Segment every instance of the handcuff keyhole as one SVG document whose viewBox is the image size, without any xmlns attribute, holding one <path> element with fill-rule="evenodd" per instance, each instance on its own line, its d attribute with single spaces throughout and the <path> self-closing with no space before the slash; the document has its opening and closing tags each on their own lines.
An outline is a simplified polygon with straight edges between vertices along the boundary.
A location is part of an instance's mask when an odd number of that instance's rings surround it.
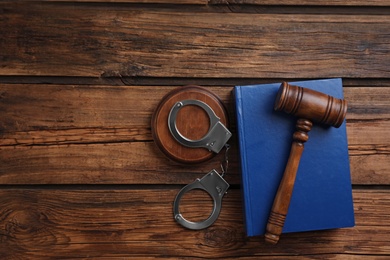
<svg viewBox="0 0 390 260">
<path fill-rule="evenodd" d="M 208 115 L 206 111 L 200 107 L 196 105 L 188 105 L 181 108 L 178 112 L 176 119 L 176 126 L 178 131 L 185 137 L 191 140 L 198 140 L 205 136 L 208 132 L 210 127 L 210 120 Z"/>
<path fill-rule="evenodd" d="M 209 218 L 212 212 L 214 207 L 212 198 L 206 191 L 199 189 L 194 189 L 189 191 L 182 196 L 180 200 L 179 210 L 181 215 L 188 221 L 193 222 L 200 222 L 204 221 Z"/>
</svg>

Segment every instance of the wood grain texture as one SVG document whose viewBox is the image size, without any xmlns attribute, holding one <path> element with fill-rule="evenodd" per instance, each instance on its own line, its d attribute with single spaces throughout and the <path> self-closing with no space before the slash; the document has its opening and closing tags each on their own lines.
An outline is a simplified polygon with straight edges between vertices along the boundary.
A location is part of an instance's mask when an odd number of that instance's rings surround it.
<svg viewBox="0 0 390 260">
<path fill-rule="evenodd" d="M 0 85 L 0 111 L 2 115 L 0 122 L 0 183 L 5 184 L 151 184 L 183 184 L 191 182 L 213 168 L 220 169 L 221 155 L 206 164 L 190 167 L 181 166 L 166 159 L 153 143 L 150 131 L 151 116 L 161 98 L 176 87 L 172 86 L 103 86 L 14 84 Z M 345 97 L 349 102 L 349 110 L 347 116 L 347 126 L 352 175 L 353 184 L 390 184 L 389 171 L 390 141 L 388 135 L 390 112 L 390 87 L 344 87 Z M 236 141 L 233 137 L 230 164 L 230 174 L 226 177 L 231 184 L 240 184 Z M 231 102 L 231 87 L 206 87 L 219 96 L 227 106 L 233 125 L 231 129 L 235 132 L 233 106 Z"/>
<path fill-rule="evenodd" d="M 190 167 L 171 162 L 163 155 L 153 143 L 134 142 L 134 143 L 103 144 L 81 145 L 49 146 L 39 146 L 27 148 L 1 150 L 1 171 L 0 178 L 2 184 L 178 184 L 184 184 L 189 183 L 202 176 L 215 167 L 220 172 L 221 155 L 206 163 Z M 237 164 L 232 164 L 231 169 L 232 173 L 227 179 L 235 184 L 240 180 L 237 172 Z"/>
<path fill-rule="evenodd" d="M 200 140 L 204 138 L 214 126 L 211 122 L 211 118 L 205 110 L 197 105 L 185 105 L 185 100 L 196 100 L 201 101 L 214 112 L 210 114 L 215 114 L 223 125 L 229 127 L 228 115 L 224 105 L 218 96 L 205 88 L 197 86 L 186 86 L 188 87 L 177 88 L 166 95 L 156 108 L 152 116 L 151 125 L 153 139 L 163 153 L 169 158 L 177 162 L 187 164 L 198 164 L 207 161 L 216 155 L 223 148 L 224 142 L 222 142 L 217 150 L 212 150 L 212 147 L 196 147 L 198 148 L 184 146 L 182 141 L 195 140 Z M 175 138 L 172 132 L 175 128 L 177 135 Z M 179 138 L 184 136 L 185 138 L 177 139 Z M 189 143 L 192 145 L 195 143 Z"/>
<path fill-rule="evenodd" d="M 134 142 L 134 143 L 101 144 L 50 146 L 18 147 L 0 148 L 0 184 L 187 184 L 202 176 L 213 168 L 220 170 L 221 155 L 208 162 L 200 165 L 188 167 L 169 161 L 158 149 L 153 143 Z M 382 151 L 375 152 L 376 148 L 371 146 L 366 148 L 368 152 L 364 153 L 360 151 L 350 150 L 350 159 L 352 180 L 353 184 L 372 185 L 390 185 L 389 170 L 389 146 L 382 148 Z M 230 184 L 240 184 L 237 148 L 236 143 L 232 143 L 233 148 L 230 153 L 229 168 L 229 174 L 225 177 Z"/>
<path fill-rule="evenodd" d="M 267 223 L 265 237 L 265 242 L 272 244 L 277 244 L 282 233 L 289 207 L 300 162 L 301 157 L 304 150 L 304 144 L 309 138 L 308 132 L 312 129 L 313 124 L 310 120 L 301 118 L 297 120 L 295 131 L 293 135 L 290 153 L 283 175 L 274 198 L 271 210 Z"/>
<path fill-rule="evenodd" d="M 292 5 L 309 6 L 313 5 L 320 6 L 390 6 L 390 0 L 375 0 L 371 1 L 355 0 L 348 1 L 338 0 L 210 0 L 209 3 L 212 4 L 239 4 L 262 5 Z"/>
<path fill-rule="evenodd" d="M 0 190 L 0 240 L 0 254 L 4 257 L 26 257 L 30 259 L 55 258 L 100 257 L 112 258 L 119 257 L 179 257 L 234 258 L 281 256 L 295 255 L 309 258 L 315 254 L 365 255 L 386 256 L 390 255 L 389 226 L 382 222 L 388 218 L 389 202 L 389 191 L 385 190 L 370 191 L 362 190 L 355 190 L 353 195 L 355 201 L 356 227 L 325 231 L 285 234 L 277 246 L 265 245 L 261 237 L 246 238 L 243 231 L 240 190 L 232 190 L 225 196 L 220 217 L 214 225 L 208 229 L 195 232 L 183 228 L 174 221 L 172 215 L 172 201 L 179 189 L 164 189 L 142 190 L 138 189 L 110 190 L 18 190 Z M 203 206 L 208 206 L 198 200 L 199 196 L 193 195 L 190 199 L 197 202 L 192 210 L 199 214 L 203 214 Z"/>
<path fill-rule="evenodd" d="M 0 75 L 73 76 L 106 77 L 110 76 L 181 77 L 276 78 L 360 77 L 381 78 L 390 76 L 389 63 L 390 20 L 388 15 L 276 14 L 256 14 L 192 12 L 166 9 L 142 9 L 127 5 L 121 6 L 39 3 L 29 4 L 1 4 L 0 35 L 7 35 L 0 43 L 0 47 L 3 51 L 0 61 Z"/>
<path fill-rule="evenodd" d="M 66 2 L 91 3 L 123 3 L 154 4 L 207 4 L 209 0 L 41 0 L 39 2 L 59 2 L 63 3 Z M 24 0 L 25 2 L 29 2 L 29 1 L 33 2 L 37 2 L 36 0 Z M 13 1 L 5 0 L 11 2 Z"/>
<path fill-rule="evenodd" d="M 150 129 L 151 115 L 164 95 L 181 86 L 110 86 L 88 85 L 56 85 L 34 84 L 0 84 L 0 110 L 3 116 L 0 122 L 1 145 L 31 145 L 34 138 L 39 143 L 44 144 L 47 136 L 47 143 L 57 144 L 66 143 L 65 136 L 69 138 L 69 143 L 76 142 L 80 135 L 92 141 L 94 133 L 97 136 L 95 142 L 104 142 L 104 136 L 110 141 L 118 135 L 118 141 L 124 141 L 151 140 Z M 390 116 L 390 87 L 349 87 L 344 87 L 345 99 L 349 102 L 347 117 L 350 144 L 383 144 L 388 143 L 387 135 L 382 131 L 389 127 L 388 123 Z M 206 87 L 220 97 L 228 109 L 230 119 L 234 122 L 234 115 L 232 97 L 232 87 Z M 375 132 L 375 134 L 365 135 L 360 134 L 362 127 L 370 128 L 371 133 Z M 57 132 L 59 138 L 57 143 L 53 140 Z M 354 128 L 359 130 L 353 133 Z M 124 136 L 129 136 L 124 140 Z"/>
<path fill-rule="evenodd" d="M 82 258 L 105 259 L 280 259 L 390 259 L 389 225 L 390 145 L 389 135 L 390 123 L 390 22 L 389 1 L 289 0 L 76 0 L 9 1 L 0 2 L 0 145 L 0 259 L 73 259 Z M 233 137 L 227 180 L 232 186 L 223 201 L 221 216 L 211 228 L 195 232 L 184 229 L 173 220 L 172 205 L 174 197 L 182 186 L 202 176 L 212 168 L 219 169 L 222 154 L 207 163 L 190 167 L 171 162 L 160 152 L 152 141 L 150 118 L 160 99 L 177 86 L 188 84 L 204 85 L 223 99 L 230 115 L 234 115 L 234 105 L 231 99 L 231 86 L 321 78 L 343 77 L 345 97 L 348 101 L 347 125 L 356 226 L 352 228 L 301 233 L 285 234 L 276 247 L 265 246 L 263 237 L 246 238 L 243 227 L 237 141 Z M 211 200 L 202 192 L 191 192 L 184 200 L 183 214 L 191 220 L 205 219 L 211 211 Z M 235 132 L 234 116 L 231 116 L 233 136 Z"/>
<path fill-rule="evenodd" d="M 213 5 L 217 4 L 236 5 L 294 5 L 302 6 L 306 5 L 327 6 L 390 6 L 390 0 L 373 0 L 369 1 L 357 0 L 344 1 L 340 0 L 281 0 L 216 0 L 41 0 L 40 2 L 68 2 L 91 3 L 138 3 L 145 4 L 143 3 L 154 4 L 198 4 L 207 5 L 205 4 Z M 38 2 L 35 0 L 23 0 L 26 2 Z M 5 0 L 5 2 L 13 2 L 9 0 Z"/>
</svg>

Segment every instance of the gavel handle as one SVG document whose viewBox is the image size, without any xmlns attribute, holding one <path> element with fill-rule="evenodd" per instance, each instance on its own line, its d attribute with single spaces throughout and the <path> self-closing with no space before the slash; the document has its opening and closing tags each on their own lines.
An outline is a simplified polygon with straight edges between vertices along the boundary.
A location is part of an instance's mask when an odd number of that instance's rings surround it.
<svg viewBox="0 0 390 260">
<path fill-rule="evenodd" d="M 308 139 L 308 132 L 311 130 L 312 122 L 306 119 L 298 119 L 296 126 L 296 130 L 293 136 L 293 141 L 289 157 L 283 176 L 276 194 L 266 228 L 265 241 L 271 244 L 276 244 L 279 240 L 282 231 L 289 206 L 296 177 L 297 172 L 301 156 L 304 149 L 304 144 Z"/>
</svg>

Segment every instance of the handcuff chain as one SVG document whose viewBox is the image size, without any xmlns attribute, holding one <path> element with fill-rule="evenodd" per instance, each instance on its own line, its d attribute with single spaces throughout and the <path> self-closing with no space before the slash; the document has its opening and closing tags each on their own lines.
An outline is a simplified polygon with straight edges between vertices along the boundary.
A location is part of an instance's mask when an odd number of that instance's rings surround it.
<svg viewBox="0 0 390 260">
<path fill-rule="evenodd" d="M 224 159 L 221 163 L 221 168 L 222 174 L 221 172 L 221 177 L 224 177 L 225 173 L 226 175 L 228 171 L 229 162 L 228 157 L 228 152 L 230 148 L 230 145 L 226 143 L 225 146 L 225 152 Z"/>
</svg>

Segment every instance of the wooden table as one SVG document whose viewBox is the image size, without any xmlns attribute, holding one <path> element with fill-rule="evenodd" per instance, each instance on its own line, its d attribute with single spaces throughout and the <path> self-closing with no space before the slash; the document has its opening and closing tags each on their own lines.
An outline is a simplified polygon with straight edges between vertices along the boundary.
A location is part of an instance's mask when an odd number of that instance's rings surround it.
<svg viewBox="0 0 390 260">
<path fill-rule="evenodd" d="M 390 5 L 388 0 L 363 1 L 265 0 L 86 0 L 66 1 L 47 0 L 43 1 L 3 1 L 0 5 L 0 251 L 0 259 L 93 258 L 106 259 L 134 257 L 141 259 L 167 258 L 302 259 L 334 258 L 339 259 L 390 259 L 390 247 Z M 265 245 L 263 237 L 246 237 L 244 232 L 237 144 L 233 139 L 230 157 L 230 173 L 225 177 L 232 186 L 224 199 L 221 215 L 214 225 L 205 230 L 193 231 L 182 228 L 173 220 L 172 202 L 179 189 L 219 165 L 221 156 L 198 166 L 181 166 L 165 158 L 153 142 L 150 125 L 152 112 L 162 97 L 176 87 L 191 84 L 201 85 L 219 95 L 227 106 L 233 121 L 232 133 L 236 135 L 231 91 L 235 85 L 253 84 L 334 77 L 342 77 L 345 97 L 349 102 L 347 125 L 356 225 L 352 228 L 313 232 L 285 234 L 277 246 Z M 183 210 L 194 212 L 193 217 L 202 218 L 210 211 L 210 201 L 200 191 L 189 194 Z"/>
</svg>

